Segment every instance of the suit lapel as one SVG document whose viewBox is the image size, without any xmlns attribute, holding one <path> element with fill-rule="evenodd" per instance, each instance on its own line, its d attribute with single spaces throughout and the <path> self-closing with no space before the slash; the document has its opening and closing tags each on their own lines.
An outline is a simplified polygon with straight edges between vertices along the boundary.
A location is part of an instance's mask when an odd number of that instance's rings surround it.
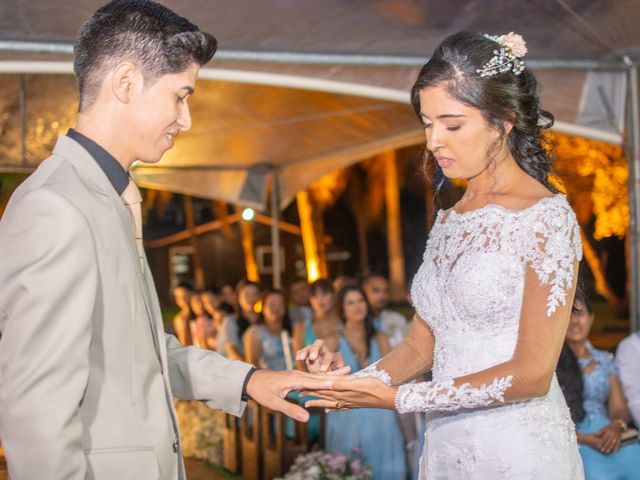
<svg viewBox="0 0 640 480">
<path fill-rule="evenodd" d="M 60 136 L 52 153 L 64 158 L 71 163 L 82 178 L 115 209 L 118 219 L 119 231 L 124 237 L 131 263 L 136 272 L 136 282 L 143 298 L 147 315 L 151 328 L 156 353 L 164 370 L 157 326 L 154 320 L 150 291 L 145 284 L 147 280 L 140 264 L 131 218 L 127 208 L 98 164 L 82 146 L 69 137 Z"/>
</svg>

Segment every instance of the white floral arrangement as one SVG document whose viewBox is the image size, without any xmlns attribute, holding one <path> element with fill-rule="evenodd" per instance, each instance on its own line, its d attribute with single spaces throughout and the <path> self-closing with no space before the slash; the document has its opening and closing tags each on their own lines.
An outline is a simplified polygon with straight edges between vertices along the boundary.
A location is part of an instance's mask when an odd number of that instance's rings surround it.
<svg viewBox="0 0 640 480">
<path fill-rule="evenodd" d="M 225 421 L 225 414 L 221 411 L 212 409 L 200 401 L 190 401 L 174 400 L 180 430 L 183 453 L 185 457 L 203 460 L 215 465 L 221 465 L 223 453 L 222 437 Z"/>
<path fill-rule="evenodd" d="M 295 460 L 289 471 L 283 478 L 278 480 L 369 480 L 373 478 L 372 472 L 371 468 L 365 465 L 360 455 L 358 450 L 354 449 L 349 455 L 338 453 L 331 453 L 318 450 L 308 453 L 299 455 Z"/>
</svg>

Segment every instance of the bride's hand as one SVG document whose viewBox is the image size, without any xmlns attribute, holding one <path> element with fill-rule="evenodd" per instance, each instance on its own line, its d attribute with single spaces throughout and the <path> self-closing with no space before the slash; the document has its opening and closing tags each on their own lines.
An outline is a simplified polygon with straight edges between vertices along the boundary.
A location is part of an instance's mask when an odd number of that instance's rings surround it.
<svg viewBox="0 0 640 480">
<path fill-rule="evenodd" d="M 387 385 L 378 379 L 371 377 L 358 377 L 351 376 L 343 378 L 336 378 L 331 380 L 332 388 L 325 390 L 304 391 L 301 396 L 312 396 L 318 398 L 306 402 L 304 407 L 319 407 L 331 410 L 337 410 L 357 408 L 377 408 L 394 409 L 397 387 Z"/>
<path fill-rule="evenodd" d="M 337 352 L 331 352 L 327 347 L 324 341 L 319 339 L 315 341 L 312 345 L 306 347 L 298 351 L 296 355 L 296 360 L 304 361 L 307 368 L 310 373 L 327 373 L 331 375 L 344 375 L 350 373 L 350 367 L 344 365 L 344 360 L 341 354 Z"/>
</svg>

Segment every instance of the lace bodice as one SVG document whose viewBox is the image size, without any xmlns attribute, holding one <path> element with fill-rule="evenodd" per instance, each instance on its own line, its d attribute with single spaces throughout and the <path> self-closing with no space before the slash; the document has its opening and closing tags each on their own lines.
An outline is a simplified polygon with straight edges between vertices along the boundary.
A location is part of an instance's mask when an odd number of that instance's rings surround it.
<svg viewBox="0 0 640 480">
<path fill-rule="evenodd" d="M 574 261 L 581 258 L 581 246 L 578 225 L 572 210 L 562 194 L 540 200 L 530 208 L 515 211 L 491 204 L 477 210 L 461 213 L 452 210 L 439 212 L 428 242 L 424 256 L 424 261 L 414 279 L 411 294 L 417 313 L 428 323 L 436 338 L 434 357 L 434 379 L 447 379 L 478 371 L 508 359 L 512 356 L 517 338 L 524 283 L 525 270 L 532 267 L 541 283 L 551 286 L 547 302 L 547 315 L 551 316 L 560 305 L 564 305 L 572 286 Z"/>
</svg>

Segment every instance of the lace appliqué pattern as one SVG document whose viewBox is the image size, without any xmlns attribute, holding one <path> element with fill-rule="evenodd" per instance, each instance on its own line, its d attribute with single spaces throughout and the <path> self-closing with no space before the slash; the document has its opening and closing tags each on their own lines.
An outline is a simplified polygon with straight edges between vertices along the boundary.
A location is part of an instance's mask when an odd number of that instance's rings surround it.
<svg viewBox="0 0 640 480">
<path fill-rule="evenodd" d="M 353 374 L 354 377 L 372 377 L 376 378 L 380 380 L 387 385 L 392 386 L 392 381 L 390 375 L 383 369 L 378 369 L 378 360 L 367 367 Z"/>
<path fill-rule="evenodd" d="M 532 230 L 523 242 L 524 246 L 525 258 L 534 270 L 542 284 L 552 286 L 547 301 L 547 316 L 551 316 L 558 307 L 566 303 L 567 292 L 571 291 L 574 274 L 574 261 L 581 258 L 581 244 L 579 226 L 562 208 L 555 208 L 553 212 L 545 212 L 545 216 L 532 223 Z"/>
<path fill-rule="evenodd" d="M 504 394 L 511 385 L 512 376 L 501 378 L 495 378 L 490 385 L 482 385 L 478 388 L 466 383 L 456 387 L 452 379 L 441 383 L 435 381 L 401 385 L 396 395 L 395 405 L 399 413 L 405 413 L 418 411 L 426 413 L 439 412 L 449 412 L 464 409 L 485 407 L 499 403 L 504 403 Z"/>
</svg>

